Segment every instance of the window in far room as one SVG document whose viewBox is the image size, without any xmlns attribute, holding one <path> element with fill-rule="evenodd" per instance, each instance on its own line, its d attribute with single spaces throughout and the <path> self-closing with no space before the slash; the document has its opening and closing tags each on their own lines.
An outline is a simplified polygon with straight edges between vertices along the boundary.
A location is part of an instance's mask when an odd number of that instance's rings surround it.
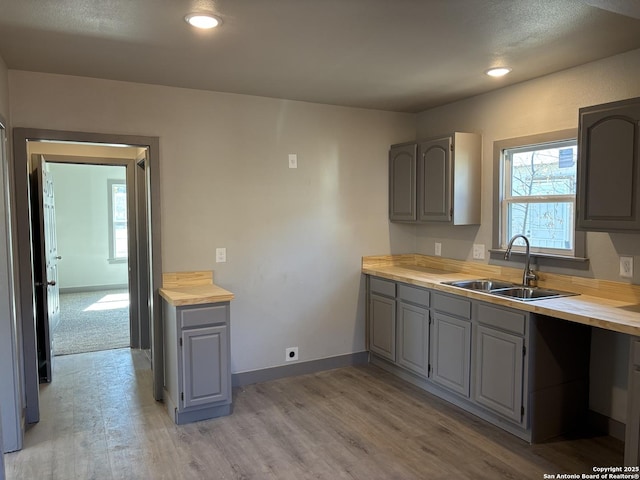
<svg viewBox="0 0 640 480">
<path fill-rule="evenodd" d="M 123 262 L 127 260 L 128 254 L 127 212 L 127 204 L 126 185 L 124 180 L 108 180 L 109 210 L 109 262 Z"/>
<path fill-rule="evenodd" d="M 510 239 L 517 234 L 528 236 L 532 252 L 544 255 L 569 257 L 584 256 L 584 234 L 575 233 L 576 188 L 577 178 L 577 145 L 575 131 L 563 131 L 553 133 L 512 139 L 494 143 L 498 175 L 496 196 L 494 235 L 494 248 L 505 249 Z"/>
</svg>

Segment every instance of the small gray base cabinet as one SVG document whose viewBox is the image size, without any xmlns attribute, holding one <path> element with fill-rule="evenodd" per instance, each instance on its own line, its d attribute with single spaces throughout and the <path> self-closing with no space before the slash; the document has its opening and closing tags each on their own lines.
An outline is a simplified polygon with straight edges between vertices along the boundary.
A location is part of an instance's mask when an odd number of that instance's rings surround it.
<svg viewBox="0 0 640 480">
<path fill-rule="evenodd" d="M 370 362 L 530 442 L 539 442 L 580 427 L 587 415 L 590 342 L 590 327 L 470 299 L 465 297 L 368 276 Z M 384 335 L 380 334 L 380 325 L 384 325 Z M 636 377 L 640 383 L 640 366 Z M 398 355 L 388 355 L 391 350 Z"/>
<path fill-rule="evenodd" d="M 627 422 L 625 434 L 625 449 L 624 460 L 626 466 L 638 466 L 640 463 L 640 338 L 636 337 L 632 337 L 630 341 L 630 352 L 628 388 L 628 407 Z"/>
<path fill-rule="evenodd" d="M 164 339 L 164 365 L 165 373 L 164 399 L 168 412 L 177 425 L 231 414 L 232 408 L 230 357 L 230 302 L 175 307 L 164 300 L 163 305 Z"/>
</svg>

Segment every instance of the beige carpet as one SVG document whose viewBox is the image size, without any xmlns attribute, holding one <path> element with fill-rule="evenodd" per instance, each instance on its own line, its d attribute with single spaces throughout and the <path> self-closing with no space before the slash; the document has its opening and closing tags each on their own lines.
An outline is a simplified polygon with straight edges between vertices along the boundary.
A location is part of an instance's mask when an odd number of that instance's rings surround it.
<svg viewBox="0 0 640 480">
<path fill-rule="evenodd" d="M 60 321 L 53 334 L 54 342 L 54 355 L 62 355 L 130 347 L 129 306 L 128 291 L 123 289 L 76 293 L 66 293 L 60 295 Z"/>
</svg>

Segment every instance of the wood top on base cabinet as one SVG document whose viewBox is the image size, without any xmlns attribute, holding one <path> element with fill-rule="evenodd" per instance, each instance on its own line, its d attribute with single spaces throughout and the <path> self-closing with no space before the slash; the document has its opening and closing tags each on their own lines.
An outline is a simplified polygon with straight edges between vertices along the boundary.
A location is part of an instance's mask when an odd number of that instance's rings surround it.
<svg viewBox="0 0 640 480">
<path fill-rule="evenodd" d="M 579 112 L 579 148 L 576 229 L 580 230 L 593 231 L 640 231 L 640 98 L 581 108 Z"/>
<path fill-rule="evenodd" d="M 401 144 L 392 146 L 389 155 L 389 216 L 391 221 L 406 222 L 437 222 L 458 225 L 480 224 L 481 158 L 481 136 L 477 134 L 456 132 L 452 134 L 411 144 Z"/>
</svg>

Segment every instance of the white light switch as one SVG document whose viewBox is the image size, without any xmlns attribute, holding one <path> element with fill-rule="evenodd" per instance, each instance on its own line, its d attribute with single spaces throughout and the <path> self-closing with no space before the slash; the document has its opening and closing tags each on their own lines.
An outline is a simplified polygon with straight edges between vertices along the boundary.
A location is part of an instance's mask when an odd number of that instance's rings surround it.
<svg viewBox="0 0 640 480">
<path fill-rule="evenodd" d="M 289 168 L 297 168 L 297 154 L 289 154 L 288 157 L 289 164 Z"/>
<path fill-rule="evenodd" d="M 216 263 L 225 263 L 226 261 L 226 248 L 216 248 Z"/>
<path fill-rule="evenodd" d="M 441 256 L 442 254 L 441 250 L 442 244 L 438 242 L 436 242 L 435 245 L 435 255 L 437 256 Z"/>
</svg>

